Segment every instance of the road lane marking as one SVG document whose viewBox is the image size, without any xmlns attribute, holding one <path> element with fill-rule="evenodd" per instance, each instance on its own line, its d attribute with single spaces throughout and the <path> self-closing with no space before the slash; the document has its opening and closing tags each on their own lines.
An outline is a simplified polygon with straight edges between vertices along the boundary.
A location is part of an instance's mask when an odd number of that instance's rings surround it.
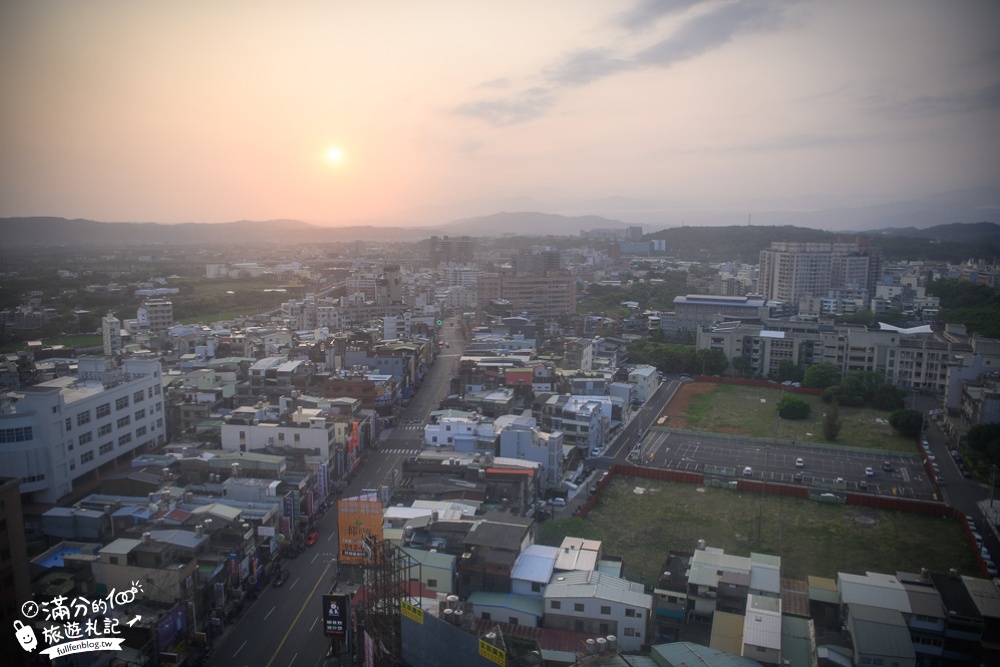
<svg viewBox="0 0 1000 667">
<path fill-rule="evenodd" d="M 317 554 L 313 556 L 315 557 L 311 560 L 311 564 L 314 563 L 319 556 L 321 554 L 317 553 L 315 553 Z"/>
<path fill-rule="evenodd" d="M 313 623 L 311 625 L 309 630 L 311 633 L 319 619 L 319 616 L 316 616 L 314 619 Z"/>
<path fill-rule="evenodd" d="M 241 645 L 236 651 L 233 655 L 234 659 L 238 653 L 244 648 L 247 643 L 248 639 L 241 644 Z"/>
<path fill-rule="evenodd" d="M 305 598 L 301 606 L 299 611 L 272 655 L 265 667 L 271 667 L 275 660 L 299 619 L 309 603 L 312 596 L 317 590 L 321 582 L 325 581 L 330 567 L 329 563 L 324 569 L 313 588 Z"/>
<path fill-rule="evenodd" d="M 267 614 L 266 616 L 265 614 L 264 620 L 268 620 L 266 619 L 275 611 L 276 607 L 275 605 Z"/>
<path fill-rule="evenodd" d="M 299 579 L 298 577 L 289 588 L 294 588 L 294 586 L 298 583 Z"/>
</svg>

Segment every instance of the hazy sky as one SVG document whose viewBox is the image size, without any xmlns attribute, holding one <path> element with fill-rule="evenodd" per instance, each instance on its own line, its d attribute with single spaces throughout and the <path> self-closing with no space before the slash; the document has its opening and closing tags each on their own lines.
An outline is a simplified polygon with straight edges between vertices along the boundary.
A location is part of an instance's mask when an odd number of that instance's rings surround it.
<svg viewBox="0 0 1000 667">
<path fill-rule="evenodd" d="M 435 223 L 466 215 L 530 209 L 569 214 L 637 210 L 728 210 L 744 212 L 765 207 L 805 208 L 867 205 L 997 182 L 1000 171 L 1000 2 L 993 0 L 746 1 L 476 0 L 264 2 L 246 1 L 7 1 L 0 6 L 0 216 L 50 215 L 111 221 L 196 222 L 289 218 L 319 223 Z M 340 150 L 339 162 L 327 158 L 331 147 Z"/>
</svg>

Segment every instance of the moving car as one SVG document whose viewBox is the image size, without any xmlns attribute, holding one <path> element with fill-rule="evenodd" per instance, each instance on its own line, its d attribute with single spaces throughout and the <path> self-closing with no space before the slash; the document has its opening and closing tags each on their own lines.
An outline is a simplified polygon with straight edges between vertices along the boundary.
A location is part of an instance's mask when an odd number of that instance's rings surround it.
<svg viewBox="0 0 1000 667">
<path fill-rule="evenodd" d="M 743 470 L 743 476 L 748 477 L 752 477 L 753 473 L 752 467 L 748 466 L 746 466 Z"/>
<path fill-rule="evenodd" d="M 305 539 L 306 546 L 312 546 L 316 544 L 319 540 L 319 536 L 318 532 L 314 531 L 309 533 Z"/>
<path fill-rule="evenodd" d="M 288 570 L 281 570 L 275 577 L 272 584 L 276 587 L 282 586 L 287 580 L 289 576 Z"/>
<path fill-rule="evenodd" d="M 800 457 L 796 458 L 795 465 L 798 468 L 804 468 L 804 459 Z"/>
<path fill-rule="evenodd" d="M 874 475 L 874 471 L 872 467 L 869 466 L 865 468 L 865 475 L 868 477 L 873 477 Z"/>
</svg>

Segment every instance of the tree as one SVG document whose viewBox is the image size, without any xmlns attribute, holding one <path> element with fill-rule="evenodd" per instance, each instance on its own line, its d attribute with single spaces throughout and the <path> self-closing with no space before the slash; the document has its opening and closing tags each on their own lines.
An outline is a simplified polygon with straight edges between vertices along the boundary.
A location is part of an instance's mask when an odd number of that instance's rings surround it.
<svg viewBox="0 0 1000 667">
<path fill-rule="evenodd" d="M 787 392 L 779 401 L 777 406 L 778 410 L 778 414 L 782 419 L 797 420 L 802 420 L 808 418 L 811 412 L 811 406 L 809 402 L 801 397 Z"/>
<path fill-rule="evenodd" d="M 803 373 L 801 368 L 796 364 L 790 360 L 785 359 L 780 361 L 776 373 L 776 381 L 781 382 L 787 381 L 794 382 L 801 381 Z"/>
<path fill-rule="evenodd" d="M 985 455 L 990 462 L 1000 464 L 1000 423 L 988 423 L 986 424 L 978 424 L 971 427 L 968 432 L 967 439 L 968 444 L 971 449 Z"/>
<path fill-rule="evenodd" d="M 735 374 L 739 377 L 748 378 L 752 375 L 753 369 L 752 362 L 747 358 L 740 356 L 733 359 L 731 363 Z"/>
<path fill-rule="evenodd" d="M 922 433 L 924 416 L 920 411 L 907 409 L 898 409 L 889 414 L 889 423 L 899 434 L 907 437 L 916 438 Z"/>
<path fill-rule="evenodd" d="M 822 363 L 811 365 L 805 371 L 803 378 L 803 386 L 822 390 L 840 383 L 840 373 L 837 367 L 831 362 L 822 362 Z"/>
<path fill-rule="evenodd" d="M 837 402 L 833 401 L 823 417 L 822 426 L 824 437 L 827 441 L 835 441 L 841 430 L 842 424 L 839 413 L 839 406 Z"/>
<path fill-rule="evenodd" d="M 902 394 L 898 388 L 889 384 L 883 384 L 875 390 L 871 397 L 871 406 L 879 409 L 889 411 L 900 409 L 904 407 L 904 400 Z"/>
</svg>

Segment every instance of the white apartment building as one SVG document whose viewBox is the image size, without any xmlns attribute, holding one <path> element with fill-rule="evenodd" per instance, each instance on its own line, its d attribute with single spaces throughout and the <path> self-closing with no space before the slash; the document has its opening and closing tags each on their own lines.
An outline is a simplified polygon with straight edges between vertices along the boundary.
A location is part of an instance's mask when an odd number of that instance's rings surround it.
<svg viewBox="0 0 1000 667">
<path fill-rule="evenodd" d="M 464 453 L 493 453 L 496 437 L 492 420 L 486 419 L 475 413 L 450 410 L 442 414 L 436 423 L 429 424 L 424 427 L 424 447 L 438 447 L 452 451 Z"/>
<path fill-rule="evenodd" d="M 586 571 L 556 572 L 545 588 L 543 626 L 547 628 L 586 633 L 596 636 L 615 635 L 622 651 L 638 651 L 644 643 L 650 641 L 651 618 L 654 602 L 653 597 L 645 592 L 642 584 L 615 577 L 596 570 Z"/>
<path fill-rule="evenodd" d="M 524 415 L 504 415 L 497 418 L 494 425 L 499 438 L 499 457 L 531 461 L 541 464 L 543 471 L 543 487 L 548 488 L 556 486 L 561 480 L 564 469 L 563 437 L 561 432 L 545 433 L 538 428 L 534 418 Z"/>
<path fill-rule="evenodd" d="M 30 495 L 33 503 L 54 503 L 72 491 L 74 484 L 100 467 L 120 457 L 130 458 L 136 453 L 150 450 L 166 442 L 165 416 L 160 363 L 158 359 L 133 357 L 123 360 L 120 367 L 109 357 L 81 357 L 78 361 L 78 375 L 58 378 L 20 390 L 12 410 L 0 414 L 0 475 L 21 478 L 21 493 Z"/>
<path fill-rule="evenodd" d="M 228 420 L 221 428 L 221 445 L 224 450 L 247 452 L 273 447 L 292 447 L 298 449 L 315 450 L 316 454 L 306 455 L 306 462 L 318 465 L 332 463 L 338 443 L 346 443 L 350 435 L 350 422 L 346 420 L 327 419 L 320 409 L 299 408 L 287 422 L 262 421 L 263 413 L 258 408 L 244 407 L 233 411 Z"/>
</svg>

